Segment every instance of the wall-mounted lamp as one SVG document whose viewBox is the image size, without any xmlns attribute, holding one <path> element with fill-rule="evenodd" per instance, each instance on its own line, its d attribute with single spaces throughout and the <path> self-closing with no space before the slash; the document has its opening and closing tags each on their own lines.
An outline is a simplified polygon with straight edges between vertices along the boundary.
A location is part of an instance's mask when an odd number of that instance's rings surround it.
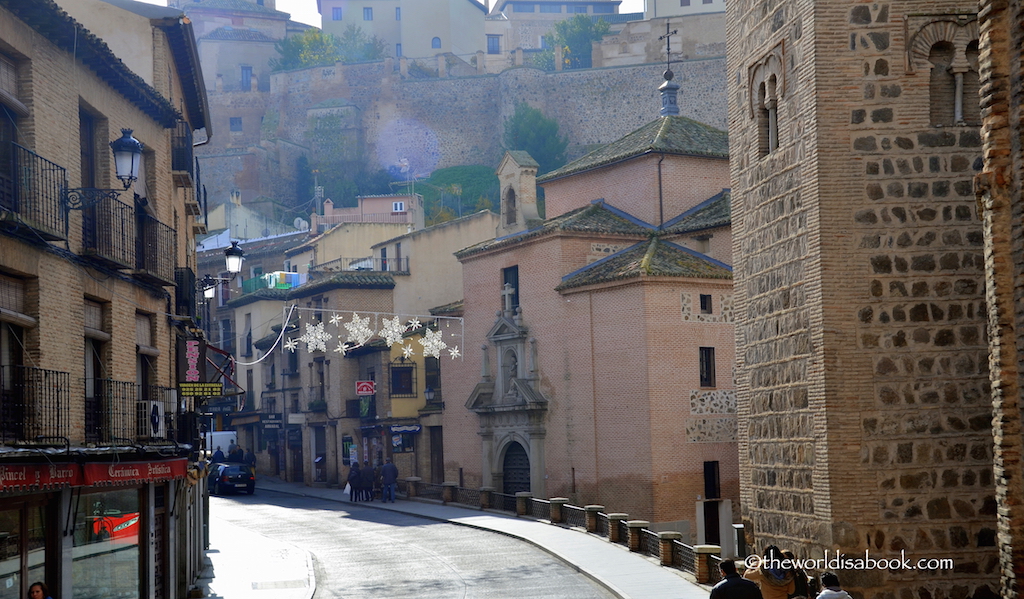
<svg viewBox="0 0 1024 599">
<path fill-rule="evenodd" d="M 123 183 L 123 189 L 65 188 L 62 195 L 62 200 L 66 210 L 78 210 L 90 207 L 105 199 L 117 199 L 121 193 L 129 189 L 139 176 L 139 168 L 144 145 L 132 136 L 133 129 L 122 129 L 122 137 L 109 144 L 113 153 L 116 177 Z"/>
<path fill-rule="evenodd" d="M 244 250 L 238 246 L 238 241 L 232 241 L 230 246 L 224 250 L 226 271 L 232 275 L 226 278 L 213 277 L 207 274 L 197 282 L 198 287 L 202 289 L 204 298 L 208 300 L 214 298 L 216 294 L 216 284 L 224 282 L 229 282 L 233 280 L 241 270 L 241 266 L 244 259 Z"/>
<path fill-rule="evenodd" d="M 435 392 L 432 388 L 428 387 L 429 388 L 426 388 L 424 392 L 424 396 L 427 402 L 432 402 L 435 396 Z"/>
</svg>

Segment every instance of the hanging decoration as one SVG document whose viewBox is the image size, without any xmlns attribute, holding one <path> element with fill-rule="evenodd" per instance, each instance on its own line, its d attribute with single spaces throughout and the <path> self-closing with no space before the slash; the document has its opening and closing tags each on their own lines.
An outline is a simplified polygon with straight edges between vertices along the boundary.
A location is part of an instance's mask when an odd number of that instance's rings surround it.
<svg viewBox="0 0 1024 599">
<path fill-rule="evenodd" d="M 448 346 L 442 339 L 443 334 L 439 331 L 427 329 L 424 334 L 423 338 L 418 341 L 423 347 L 423 355 L 436 358 L 440 357 L 440 353 Z"/>
<path fill-rule="evenodd" d="M 410 359 L 415 353 L 414 348 L 410 345 L 403 345 L 402 351 L 404 359 Z"/>
<path fill-rule="evenodd" d="M 407 330 L 399 317 L 396 316 L 391 319 L 384 318 L 382 321 L 383 323 L 380 333 L 381 338 L 387 343 L 388 347 L 392 347 L 394 344 L 402 342 L 404 332 Z"/>
<path fill-rule="evenodd" d="M 344 323 L 344 327 L 348 332 L 348 336 L 347 341 L 353 343 L 356 348 L 363 345 L 374 336 L 375 332 L 369 325 L 370 321 L 370 317 L 362 318 L 357 314 L 353 312 L 351 321 Z"/>
<path fill-rule="evenodd" d="M 332 335 L 326 332 L 322 321 L 314 324 L 307 324 L 305 334 L 298 338 L 298 340 L 306 343 L 309 352 L 320 351 L 326 351 L 326 342 L 332 338 Z"/>
</svg>

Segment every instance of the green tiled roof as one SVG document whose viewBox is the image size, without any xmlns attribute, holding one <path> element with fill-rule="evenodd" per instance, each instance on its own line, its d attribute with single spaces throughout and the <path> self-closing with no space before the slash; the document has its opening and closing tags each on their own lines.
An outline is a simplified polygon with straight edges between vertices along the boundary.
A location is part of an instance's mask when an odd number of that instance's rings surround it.
<svg viewBox="0 0 1024 599">
<path fill-rule="evenodd" d="M 456 257 L 460 259 L 485 251 L 515 245 L 524 241 L 558 231 L 587 233 L 636 237 L 645 237 L 652 231 L 652 227 L 621 212 L 605 205 L 603 201 L 597 201 L 589 205 L 542 222 L 540 226 L 523 232 L 482 242 L 456 252 Z"/>
<path fill-rule="evenodd" d="M 429 309 L 430 314 L 434 316 L 461 315 L 464 309 L 464 300 L 458 300 L 458 301 L 435 307 Z"/>
<path fill-rule="evenodd" d="M 629 134 L 537 179 L 538 183 L 542 183 L 650 153 L 659 153 L 696 156 L 728 159 L 728 133 L 682 116 L 666 116 L 659 118 Z"/>
<path fill-rule="evenodd" d="M 214 30 L 202 39 L 215 40 L 247 41 L 268 42 L 275 42 L 275 39 L 258 30 L 247 28 L 221 27 Z"/>
<path fill-rule="evenodd" d="M 670 242 L 653 237 L 649 241 L 637 244 L 563 277 L 562 283 L 556 287 L 557 291 L 619 280 L 650 277 L 669 277 L 715 279 L 732 279 L 732 271 L 728 266 Z"/>
<path fill-rule="evenodd" d="M 666 223 L 664 229 L 666 234 L 682 234 L 731 225 L 731 190 L 725 189 L 720 193 L 690 210 Z"/>
<path fill-rule="evenodd" d="M 251 293 L 248 293 L 227 302 L 226 306 L 232 308 L 238 308 L 258 301 L 267 300 L 274 300 L 283 301 L 287 299 L 290 289 L 278 289 L 262 288 Z"/>
<path fill-rule="evenodd" d="M 331 289 L 348 288 L 393 289 L 395 284 L 392 274 L 385 272 L 361 271 L 343 271 L 335 273 L 330 276 L 311 280 L 305 284 L 290 290 L 289 299 L 303 297 Z"/>
<path fill-rule="evenodd" d="M 536 161 L 527 151 L 519 150 L 507 150 L 508 154 L 521 166 L 526 167 L 539 167 L 539 165 Z"/>
</svg>

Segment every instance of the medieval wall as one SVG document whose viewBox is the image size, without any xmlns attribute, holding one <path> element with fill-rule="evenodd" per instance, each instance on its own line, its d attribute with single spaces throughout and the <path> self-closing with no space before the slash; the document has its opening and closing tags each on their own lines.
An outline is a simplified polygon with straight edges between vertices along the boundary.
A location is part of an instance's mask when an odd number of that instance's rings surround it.
<svg viewBox="0 0 1024 599">
<path fill-rule="evenodd" d="M 773 4 L 756 1 L 731 3 L 728 34 L 735 255 L 741 479 L 744 520 L 758 550 L 772 543 L 815 557 L 837 550 L 851 554 L 952 559 L 955 566 L 932 571 L 864 569 L 841 572 L 845 586 L 869 597 L 916 596 L 991 596 L 995 574 L 995 528 L 981 226 L 974 206 L 971 180 L 979 155 L 978 112 L 970 91 L 977 93 L 976 31 L 972 3 L 858 3 L 796 1 Z M 953 119 L 954 99 L 946 79 L 959 72 L 964 91 L 963 119 Z M 778 130 L 772 126 L 776 101 Z"/>
</svg>

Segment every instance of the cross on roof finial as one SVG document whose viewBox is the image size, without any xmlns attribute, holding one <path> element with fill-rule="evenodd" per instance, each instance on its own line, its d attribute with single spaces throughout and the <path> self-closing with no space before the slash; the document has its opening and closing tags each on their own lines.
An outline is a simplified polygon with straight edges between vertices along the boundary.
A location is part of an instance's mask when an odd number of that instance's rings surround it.
<svg viewBox="0 0 1024 599">
<path fill-rule="evenodd" d="M 670 36 L 678 34 L 678 30 L 669 30 L 670 24 L 669 20 L 666 20 L 666 34 L 658 38 L 658 40 L 666 40 L 666 70 L 664 74 L 665 80 L 669 81 L 673 79 L 674 75 L 670 69 L 671 55 Z"/>
</svg>

